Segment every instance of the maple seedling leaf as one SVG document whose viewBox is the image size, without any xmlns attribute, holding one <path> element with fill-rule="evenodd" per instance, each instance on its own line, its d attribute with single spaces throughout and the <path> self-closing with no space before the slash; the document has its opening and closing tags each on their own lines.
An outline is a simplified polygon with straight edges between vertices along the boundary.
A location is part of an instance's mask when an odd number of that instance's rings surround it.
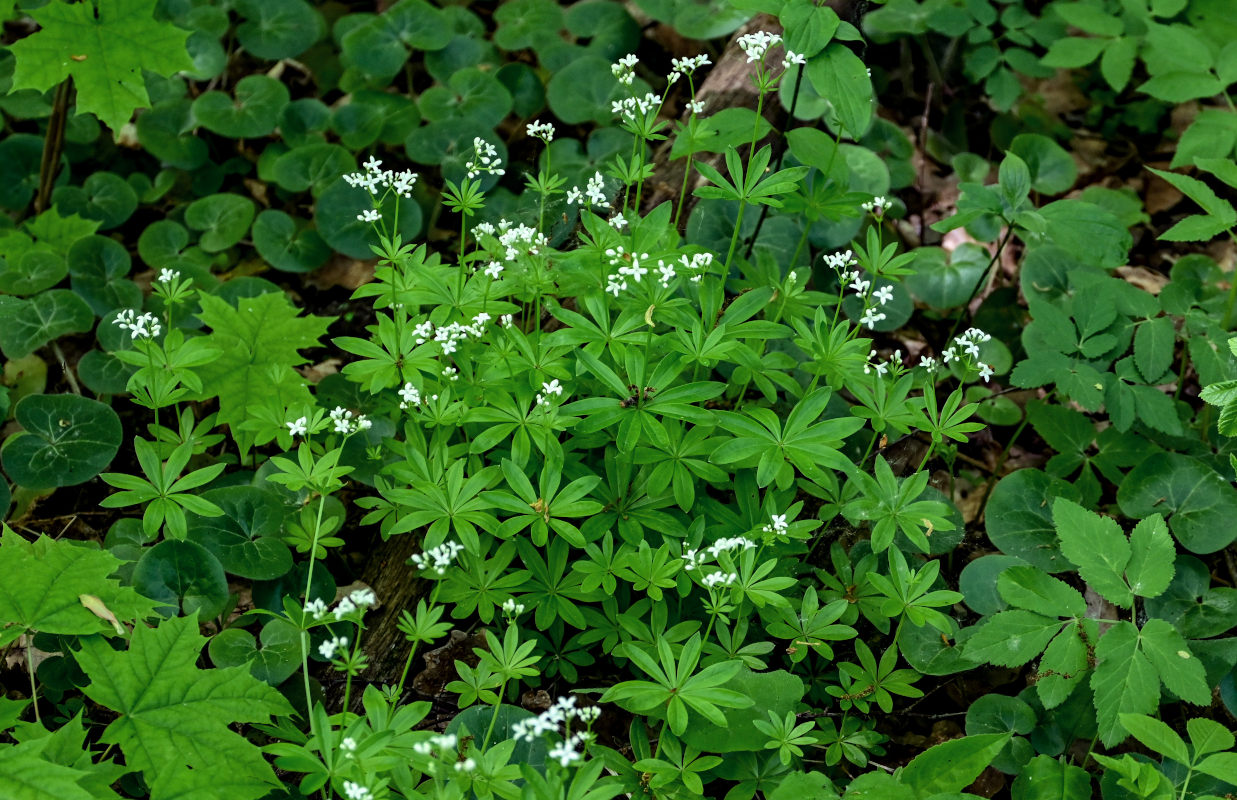
<svg viewBox="0 0 1237 800">
<path fill-rule="evenodd" d="M 88 606 L 102 607 L 119 620 L 134 620 L 152 614 L 155 606 L 153 602 L 110 577 L 123 562 L 107 551 L 72 541 L 56 541 L 44 536 L 30 543 L 4 525 L 0 546 L 0 575 L 11 576 L 9 580 L 0 580 L 0 647 L 30 630 L 63 635 L 82 635 L 114 630 L 114 626 Z"/>
<path fill-rule="evenodd" d="M 282 292 L 271 292 L 259 296 L 239 299 L 237 308 L 218 297 L 202 294 L 200 319 L 211 328 L 209 343 L 223 353 L 221 357 L 195 370 L 211 395 L 218 395 L 220 406 L 219 421 L 234 426 L 247 418 L 249 409 L 261 405 L 263 400 L 275 393 L 285 408 L 310 400 L 304 379 L 292 366 L 306 362 L 297 349 L 317 347 L 331 320 L 316 316 L 298 317 L 299 311 Z"/>
<path fill-rule="evenodd" d="M 116 651 L 100 637 L 86 639 L 76 659 L 91 682 L 83 691 L 94 701 L 121 714 L 102 732 L 101 742 L 120 745 L 128 767 L 143 771 L 151 790 L 151 800 L 227 797 L 231 800 L 257 800 L 279 784 L 259 747 L 228 727 L 235 722 L 268 722 L 272 715 L 287 715 L 293 711 L 287 700 L 273 688 L 251 676 L 248 665 L 202 671 L 195 665 L 207 640 L 199 633 L 196 613 L 188 617 L 167 619 L 156 628 L 137 627 L 127 651 Z"/>
<path fill-rule="evenodd" d="M 185 47 L 190 32 L 153 18 L 156 0 L 102 0 L 72 4 L 56 0 L 29 12 L 43 29 L 11 45 L 16 60 L 12 88 L 46 91 L 70 77 L 77 81 L 77 111 L 94 113 L 117 134 L 137 108 L 150 106 L 143 69 L 166 76 L 195 67 Z"/>
</svg>

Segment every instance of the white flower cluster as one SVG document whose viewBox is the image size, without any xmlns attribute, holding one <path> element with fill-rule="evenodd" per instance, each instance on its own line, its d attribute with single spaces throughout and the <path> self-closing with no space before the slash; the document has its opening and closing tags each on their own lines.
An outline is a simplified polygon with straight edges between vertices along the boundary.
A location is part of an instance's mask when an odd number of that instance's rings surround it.
<svg viewBox="0 0 1237 800">
<path fill-rule="evenodd" d="M 822 256 L 825 265 L 839 274 L 839 280 L 844 284 L 848 279 L 848 269 L 858 264 L 851 249 L 840 253 L 826 254 Z"/>
<path fill-rule="evenodd" d="M 933 356 L 924 356 L 920 358 L 919 366 L 925 369 L 929 374 L 933 374 L 939 369 L 940 365 L 938 361 Z"/>
<path fill-rule="evenodd" d="M 509 261 L 515 260 L 520 254 L 521 250 L 530 255 L 538 255 L 541 248 L 549 244 L 549 239 L 534 228 L 520 224 L 502 231 L 498 236 L 499 243 L 505 248 L 505 258 Z"/>
<path fill-rule="evenodd" d="M 549 407 L 551 404 L 551 398 L 561 396 L 563 392 L 563 388 L 558 379 L 552 379 L 551 382 L 542 382 L 542 393 L 537 393 L 536 400 L 538 406 Z"/>
<path fill-rule="evenodd" d="M 447 569 L 464 548 L 460 543 L 453 541 L 448 541 L 422 554 L 415 554 L 410 557 L 410 561 L 420 570 L 426 570 L 431 568 L 439 575 L 445 575 Z"/>
<path fill-rule="evenodd" d="M 365 171 L 345 174 L 342 178 L 351 186 L 364 189 L 372 196 L 378 196 L 381 190 L 390 189 L 399 196 L 409 200 L 412 196 L 412 190 L 419 175 L 408 170 L 398 172 L 391 170 L 381 170 L 382 161 L 372 157 L 362 164 Z M 376 220 L 377 212 L 373 212 Z"/>
<path fill-rule="evenodd" d="M 377 600 L 375 593 L 369 587 L 352 591 L 348 596 L 341 599 L 332 613 L 337 621 L 341 621 L 345 617 L 359 611 L 363 612 L 367 608 L 376 604 Z"/>
<path fill-rule="evenodd" d="M 512 598 L 508 598 L 502 605 L 501 607 L 504 613 L 510 616 L 517 616 L 526 610 L 526 606 L 522 603 L 518 603 Z"/>
<path fill-rule="evenodd" d="M 690 280 L 695 283 L 699 283 L 704 275 L 710 267 L 713 260 L 713 254 L 706 252 L 692 255 L 690 258 L 685 254 L 680 257 L 680 263 L 685 270 L 691 273 Z"/>
<path fill-rule="evenodd" d="M 372 792 L 366 787 L 361 784 L 345 780 L 343 784 L 345 794 L 348 800 L 372 800 L 373 796 Z"/>
<path fill-rule="evenodd" d="M 617 231 L 621 231 L 628 223 L 621 211 L 608 220 L 609 224 Z"/>
<path fill-rule="evenodd" d="M 782 39 L 780 35 L 763 31 L 759 31 L 741 36 L 738 40 L 738 45 L 747 56 L 748 63 L 761 61 L 769 48 L 780 43 Z"/>
<path fill-rule="evenodd" d="M 687 75 L 691 75 L 697 70 L 712 63 L 707 53 L 691 57 L 677 58 L 671 58 L 672 68 L 672 75 L 680 74 Z"/>
<path fill-rule="evenodd" d="M 542 139 L 547 145 L 553 140 L 555 133 L 555 129 L 552 123 L 536 121 L 527 125 L 526 128 L 528 136 Z"/>
<path fill-rule="evenodd" d="M 156 282 L 163 284 L 171 283 L 179 279 L 181 274 L 179 271 L 167 268 L 162 268 L 156 280 Z"/>
<path fill-rule="evenodd" d="M 956 360 L 973 362 L 973 366 L 978 370 L 981 378 L 987 383 L 994 373 L 991 366 L 979 360 L 979 345 L 991 340 L 990 335 L 977 328 L 972 327 L 962 334 L 956 337 L 942 355 L 944 363 L 948 364 Z"/>
<path fill-rule="evenodd" d="M 596 172 L 594 176 L 588 180 L 586 186 L 583 190 L 578 186 L 573 187 L 567 191 L 567 204 L 584 204 L 595 205 L 602 208 L 608 208 L 610 204 L 604 190 L 604 178 L 600 172 Z"/>
<path fill-rule="evenodd" d="M 771 533 L 776 536 L 785 536 L 788 529 L 787 515 L 772 514 L 770 523 L 763 526 L 762 530 L 766 533 Z"/>
<path fill-rule="evenodd" d="M 319 647 L 319 651 L 323 658 L 329 660 L 333 659 L 337 651 L 346 649 L 349 641 L 347 637 L 337 636 L 324 641 Z"/>
<path fill-rule="evenodd" d="M 864 309 L 859 322 L 871 329 L 879 322 L 887 318 L 886 314 L 879 309 L 892 301 L 894 294 L 892 286 L 884 286 L 871 291 L 873 281 L 862 278 L 859 269 L 851 270 L 857 263 L 852 252 L 848 250 L 842 253 L 823 256 L 826 265 L 837 273 L 840 285 L 862 297 L 864 304 Z"/>
<path fill-rule="evenodd" d="M 357 220 L 368 223 L 373 223 L 378 222 L 381 218 L 381 213 L 375 209 L 369 209 L 363 211 L 357 215 Z"/>
<path fill-rule="evenodd" d="M 415 753 L 425 756 L 429 756 L 434 755 L 435 751 L 439 752 L 453 750 L 457 747 L 458 739 L 455 734 L 436 734 L 428 739 L 417 743 L 413 744 L 413 749 Z"/>
<path fill-rule="evenodd" d="M 616 101 L 612 101 L 612 114 L 623 117 L 625 121 L 634 123 L 638 119 L 642 119 L 650 112 L 659 109 L 663 101 L 662 96 L 652 93 L 647 93 L 642 97 L 631 97 Z"/>
<path fill-rule="evenodd" d="M 695 549 L 689 549 L 683 553 L 684 571 L 692 571 L 711 559 L 715 559 L 722 553 L 737 549 L 744 550 L 756 547 L 756 543 L 744 537 L 721 538 L 701 552 Z"/>
<path fill-rule="evenodd" d="M 123 330 L 128 330 L 133 340 L 157 337 L 162 331 L 161 323 L 155 315 L 148 313 L 138 314 L 134 309 L 126 309 L 121 311 L 113 321 L 119 327 Z"/>
<path fill-rule="evenodd" d="M 346 758 L 351 758 L 357 749 L 357 742 L 351 737 L 344 737 L 340 743 L 340 749 Z"/>
<path fill-rule="evenodd" d="M 701 584 L 707 589 L 711 589 L 719 587 L 729 587 L 734 585 L 738 580 L 738 575 L 735 573 L 727 573 L 720 571 L 715 571 L 701 579 Z"/>
<path fill-rule="evenodd" d="M 806 64 L 806 59 L 804 55 L 795 53 L 793 51 L 787 50 L 783 60 L 783 68 L 788 69 L 792 66 L 797 65 L 802 66 Z"/>
<path fill-rule="evenodd" d="M 601 707 L 594 706 L 577 708 L 575 696 L 559 697 L 553 706 L 538 716 L 517 722 L 512 725 L 512 735 L 514 739 L 531 742 L 543 734 L 557 732 L 560 725 L 577 719 L 589 726 L 600 715 Z M 565 767 L 583 758 L 580 747 L 593 740 L 594 736 L 589 731 L 573 733 L 563 741 L 551 747 L 548 754 Z"/>
<path fill-rule="evenodd" d="M 427 320 L 417 324 L 413 329 L 415 345 L 419 346 L 431 340 L 439 344 L 444 355 L 450 355 L 458 351 L 459 343 L 470 338 L 479 339 L 485 335 L 487 325 L 493 318 L 486 312 L 479 312 L 467 326 L 455 321 L 435 328 L 432 322 Z"/>
<path fill-rule="evenodd" d="M 284 423 L 289 429 L 290 435 L 294 437 L 299 436 L 304 436 L 307 432 L 308 418 L 304 415 L 295 420 Z"/>
<path fill-rule="evenodd" d="M 635 283 L 639 283 L 650 270 L 642 262 L 650 258 L 649 253 L 629 253 L 621 246 L 609 248 L 604 252 L 609 258 L 610 266 L 617 267 L 617 271 L 607 277 L 607 284 L 606 291 L 616 297 L 628 288 L 627 278 L 631 278 Z"/>
<path fill-rule="evenodd" d="M 876 350 L 872 349 L 869 354 L 867 363 L 865 363 L 864 370 L 864 374 L 870 374 L 874 371 L 880 376 L 886 375 L 891 369 L 896 375 L 903 364 L 902 354 L 900 349 L 894 351 L 894 354 L 889 358 L 888 362 L 878 359 Z"/>
<path fill-rule="evenodd" d="M 881 217 L 890 205 L 889 201 L 883 196 L 875 196 L 872 201 L 866 202 L 861 204 L 862 209 L 867 212 L 872 214 L 877 217 Z"/>
<path fill-rule="evenodd" d="M 628 54 L 620 59 L 611 66 L 612 73 L 618 82 L 623 85 L 630 86 L 634 80 L 634 69 L 639 59 L 633 54 Z"/>
<path fill-rule="evenodd" d="M 366 415 L 355 415 L 350 411 L 338 405 L 329 413 L 329 417 L 333 424 L 333 431 L 337 433 L 351 434 L 372 428 L 372 422 Z"/>
<path fill-rule="evenodd" d="M 500 177 L 505 174 L 505 169 L 501 168 L 501 159 L 497 158 L 498 149 L 480 137 L 475 137 L 473 141 L 474 157 L 466 164 L 467 178 L 472 179 L 482 174 L 492 174 Z"/>
</svg>

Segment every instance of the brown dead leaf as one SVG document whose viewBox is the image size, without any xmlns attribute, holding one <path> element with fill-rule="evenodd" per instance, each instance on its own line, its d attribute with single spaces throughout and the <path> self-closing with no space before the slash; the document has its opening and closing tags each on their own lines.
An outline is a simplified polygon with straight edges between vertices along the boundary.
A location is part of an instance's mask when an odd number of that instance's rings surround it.
<svg viewBox="0 0 1237 800">
<path fill-rule="evenodd" d="M 376 261 L 370 260 L 362 261 L 349 258 L 336 253 L 325 265 L 305 276 L 306 283 L 319 289 L 327 289 L 337 286 L 354 290 L 374 279 Z"/>
<path fill-rule="evenodd" d="M 1166 181 L 1152 173 L 1148 173 L 1144 198 L 1145 207 L 1148 214 L 1152 215 L 1174 208 L 1183 198 L 1183 194 Z M 1161 165 L 1166 169 L 1168 165 Z"/>
<path fill-rule="evenodd" d="M 448 683 L 458 677 L 454 664 L 457 660 L 475 667 L 479 661 L 478 656 L 473 652 L 474 648 L 486 648 L 486 641 L 482 631 L 477 631 L 470 635 L 458 630 L 452 630 L 448 643 L 423 655 L 427 667 L 412 678 L 412 685 L 415 690 L 426 696 L 435 697 L 441 695 Z"/>
<path fill-rule="evenodd" d="M 338 373 L 340 367 L 343 363 L 341 359 L 335 358 L 329 358 L 311 366 L 306 366 L 296 367 L 296 370 L 307 380 L 313 384 L 317 384 L 324 378 L 330 375 Z"/>
<path fill-rule="evenodd" d="M 1165 285 L 1169 282 L 1167 277 L 1160 273 L 1143 267 L 1123 266 L 1116 269 L 1117 275 L 1129 283 L 1153 295 L 1158 295 Z"/>
</svg>

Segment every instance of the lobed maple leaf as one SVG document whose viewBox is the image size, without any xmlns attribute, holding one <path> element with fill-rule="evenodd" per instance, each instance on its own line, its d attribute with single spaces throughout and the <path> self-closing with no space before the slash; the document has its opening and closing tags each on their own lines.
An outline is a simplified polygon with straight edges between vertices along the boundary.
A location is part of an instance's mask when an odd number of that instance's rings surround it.
<svg viewBox="0 0 1237 800">
<path fill-rule="evenodd" d="M 137 627 L 127 651 L 117 651 L 101 638 L 86 639 L 76 659 L 91 682 L 83 691 L 92 700 L 121 714 L 103 732 L 100 741 L 121 746 L 128 767 L 144 772 L 153 800 L 214 800 L 223 796 L 233 800 L 257 800 L 279 784 L 259 747 L 228 728 L 234 722 L 268 722 L 271 715 L 292 714 L 292 707 L 276 690 L 251 676 L 248 665 L 203 671 L 195 666 L 206 640 L 199 632 L 196 613 L 188 617 L 167 619 L 156 628 Z"/>
<path fill-rule="evenodd" d="M 93 113 L 116 133 L 128 122 L 135 108 L 150 106 L 143 69 L 166 76 L 194 67 L 185 45 L 190 32 L 153 18 L 156 0 L 100 0 L 71 4 L 56 0 L 29 12 L 43 29 L 11 45 L 16 60 L 12 88 L 46 91 L 72 76 L 77 85 L 77 111 Z"/>
</svg>

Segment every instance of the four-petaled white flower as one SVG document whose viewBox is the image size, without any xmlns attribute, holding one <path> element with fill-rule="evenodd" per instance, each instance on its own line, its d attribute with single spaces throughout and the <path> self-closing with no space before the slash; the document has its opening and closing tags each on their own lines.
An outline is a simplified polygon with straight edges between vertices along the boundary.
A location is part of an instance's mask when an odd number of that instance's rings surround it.
<svg viewBox="0 0 1237 800">
<path fill-rule="evenodd" d="M 893 299 L 893 290 L 891 286 L 887 285 L 879 288 L 874 291 L 872 297 L 879 302 L 881 306 L 885 305 Z"/>
<path fill-rule="evenodd" d="M 284 423 L 289 428 L 290 436 L 304 436 L 307 432 L 308 417 L 302 416 L 295 420 Z"/>
<path fill-rule="evenodd" d="M 175 281 L 179 279 L 181 274 L 179 271 L 167 268 L 162 268 L 156 280 L 158 283 L 167 284 Z"/>
</svg>

